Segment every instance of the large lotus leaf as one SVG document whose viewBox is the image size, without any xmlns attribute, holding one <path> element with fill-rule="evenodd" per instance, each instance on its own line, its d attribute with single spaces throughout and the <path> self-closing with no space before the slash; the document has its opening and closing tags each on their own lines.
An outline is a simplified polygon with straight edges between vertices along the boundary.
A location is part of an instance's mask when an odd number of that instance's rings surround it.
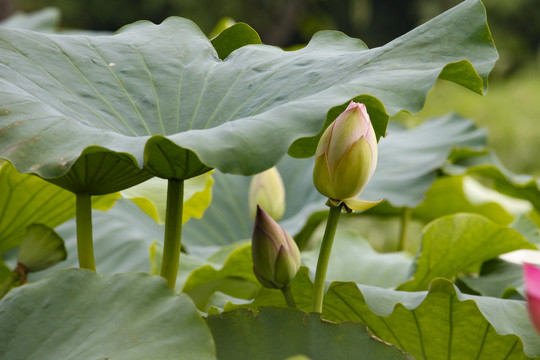
<svg viewBox="0 0 540 360">
<path fill-rule="evenodd" d="M 209 316 L 206 320 L 215 339 L 218 359 L 250 360 L 252 359 L 263 360 L 286 359 L 290 356 L 295 356 L 303 355 L 312 360 L 379 359 L 406 359 L 405 355 L 397 349 L 371 337 L 363 325 L 352 322 L 337 324 L 321 319 L 320 315 L 315 313 L 309 314 L 298 310 L 282 308 L 262 308 L 256 315 L 248 309 L 241 309 L 217 315 Z"/>
<path fill-rule="evenodd" d="M 41 281 L 12 290 L 0 303 L 0 351 L 3 360 L 36 359 L 156 359 L 215 359 L 214 345 L 210 332 L 189 298 L 185 295 L 176 296 L 161 278 L 141 273 L 131 273 L 112 276 L 100 276 L 92 272 L 75 269 L 59 270 Z"/>
<path fill-rule="evenodd" d="M 421 203 L 436 177 L 436 172 L 444 166 L 453 149 L 483 149 L 486 144 L 485 131 L 475 127 L 472 121 L 453 115 L 429 120 L 420 126 L 409 130 L 392 126 L 388 136 L 379 142 L 379 158 L 377 168 L 373 177 L 366 187 L 362 196 L 372 200 L 384 199 L 393 206 L 390 210 L 372 210 L 381 213 L 396 212 L 395 208 L 404 205 L 413 207 Z M 184 229 L 185 244 L 226 244 L 250 237 L 253 224 L 248 211 L 248 190 L 250 178 L 240 176 L 226 175 L 216 171 L 214 194 L 211 205 L 201 220 L 191 221 Z M 297 159 L 286 156 L 277 166 L 284 182 L 286 193 L 286 211 L 280 223 L 302 247 L 316 226 L 328 216 L 324 197 L 318 193 L 313 184 L 312 176 L 314 163 L 313 159 Z M 469 206 L 462 211 L 472 208 Z"/>
<path fill-rule="evenodd" d="M 40 223 L 49 227 L 53 228 L 72 218 L 75 214 L 75 200 L 73 194 L 32 175 L 18 173 L 10 163 L 6 162 L 0 165 L 0 252 L 19 246 L 28 226 L 34 223 Z"/>
<path fill-rule="evenodd" d="M 0 121 L 0 157 L 8 159 L 22 172 L 35 172 L 72 190 L 99 193 L 115 191 L 146 179 L 149 172 L 164 178 L 186 179 L 214 168 L 230 173 L 253 174 L 274 165 L 290 147 L 290 153 L 305 156 L 312 155 L 328 109 L 356 97 L 367 103 L 378 136 L 384 135 L 388 116 L 402 110 L 417 111 L 422 107 L 425 97 L 437 78 L 451 80 L 480 93 L 486 88 L 486 78 L 497 57 L 485 18 L 485 11 L 479 0 L 468 0 L 427 23 L 382 47 L 369 50 L 361 41 L 330 31 L 317 33 L 305 48 L 290 53 L 265 45 L 249 45 L 232 52 L 225 61 L 220 60 L 209 40 L 192 22 L 179 18 L 170 18 L 160 25 L 140 21 L 111 36 L 49 35 L 13 29 L 0 29 L 0 46 L 2 53 L 0 72 L 0 92 L 3 98 Z M 291 144 L 304 137 L 313 137 L 310 141 Z M 113 166 L 119 171 L 109 173 Z"/>
<path fill-rule="evenodd" d="M 460 293 L 449 280 L 437 279 L 431 283 L 429 292 L 407 292 L 393 291 L 350 283 L 333 283 L 325 296 L 323 317 L 335 322 L 346 321 L 355 321 L 365 324 L 373 335 L 397 346 L 410 354 L 416 359 L 436 360 L 442 359 L 527 359 L 540 356 L 540 339 L 529 320 L 525 301 L 507 300 L 465 295 Z"/>
<path fill-rule="evenodd" d="M 42 10 L 27 14 L 21 12 L 17 12 L 6 19 L 0 22 L 0 26 L 12 28 L 16 28 L 42 32 L 53 32 L 60 24 L 60 11 L 56 8 L 49 7 Z"/>
<path fill-rule="evenodd" d="M 411 256 L 403 252 L 389 253 L 380 254 L 373 250 L 370 244 L 365 240 L 350 232 L 340 232 L 338 229 L 333 245 L 328 267 L 326 281 L 353 281 L 357 283 L 388 288 L 395 288 L 404 281 L 412 262 Z M 302 261 L 311 269 L 316 269 L 319 250 L 318 248 L 308 252 L 302 253 Z"/>
<path fill-rule="evenodd" d="M 399 287 L 399 289 L 413 291 L 427 289 L 431 280 L 438 277 L 453 278 L 460 273 L 473 272 L 478 272 L 482 262 L 495 258 L 501 254 L 520 249 L 535 249 L 536 246 L 527 241 L 524 236 L 514 229 L 501 226 L 479 215 L 473 214 L 455 214 L 437 219 L 427 225 L 423 230 L 421 248 L 416 260 L 414 272 L 411 279 Z"/>
</svg>

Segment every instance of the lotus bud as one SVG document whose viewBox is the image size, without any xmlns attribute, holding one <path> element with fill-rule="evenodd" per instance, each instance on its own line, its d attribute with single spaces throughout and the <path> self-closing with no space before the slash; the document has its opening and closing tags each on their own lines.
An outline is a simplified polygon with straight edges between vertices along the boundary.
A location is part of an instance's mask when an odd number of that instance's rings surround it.
<svg viewBox="0 0 540 360">
<path fill-rule="evenodd" d="M 42 224 L 33 224 L 28 227 L 20 248 L 17 259 L 19 264 L 29 272 L 39 271 L 50 267 L 66 259 L 67 253 L 62 238 L 53 230 Z"/>
<path fill-rule="evenodd" d="M 258 280 L 264 287 L 280 289 L 284 288 L 295 276 L 300 266 L 300 252 L 295 242 L 289 234 L 268 214 L 258 205 L 257 210 L 254 228 L 252 238 L 252 257 L 254 265 L 254 273 Z"/>
<path fill-rule="evenodd" d="M 276 221 L 282 217 L 285 211 L 285 188 L 279 172 L 275 166 L 265 171 L 254 176 L 251 181 L 249 189 L 249 200 L 250 215 L 252 219 L 255 219 L 257 210 L 257 205 L 259 205 Z"/>
<path fill-rule="evenodd" d="M 355 198 L 360 194 L 374 173 L 377 162 L 377 143 L 376 136 L 365 105 L 351 101 L 346 110 L 335 119 L 325 131 L 319 141 L 316 151 L 314 172 L 313 177 L 315 186 L 319 192 L 330 199 L 340 201 Z"/>
<path fill-rule="evenodd" d="M 524 266 L 524 279 L 525 287 L 527 298 L 527 303 L 530 316 L 532 321 L 539 334 L 540 332 L 540 268 L 534 265 L 525 263 Z"/>
</svg>

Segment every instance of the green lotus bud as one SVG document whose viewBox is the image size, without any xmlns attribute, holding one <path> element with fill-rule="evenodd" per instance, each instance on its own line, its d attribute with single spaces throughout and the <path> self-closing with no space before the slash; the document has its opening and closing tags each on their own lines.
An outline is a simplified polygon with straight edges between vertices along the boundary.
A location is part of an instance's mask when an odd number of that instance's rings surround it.
<svg viewBox="0 0 540 360">
<path fill-rule="evenodd" d="M 250 215 L 252 219 L 255 219 L 258 204 L 274 219 L 278 220 L 282 217 L 285 211 L 285 188 L 279 172 L 275 166 L 265 171 L 254 176 L 251 181 L 249 189 L 249 201 Z"/>
<path fill-rule="evenodd" d="M 33 224 L 28 227 L 20 248 L 18 255 L 18 263 L 24 266 L 28 272 L 33 272 L 42 270 L 50 267 L 66 259 L 67 253 L 62 238 L 53 230 L 46 226 L 41 224 Z"/>
<path fill-rule="evenodd" d="M 289 234 L 268 214 L 258 205 L 256 216 L 254 229 L 252 237 L 252 255 L 254 266 L 254 272 L 256 277 L 264 287 L 282 289 L 295 277 L 300 265 L 300 252 L 295 242 Z"/>
<path fill-rule="evenodd" d="M 351 102 L 347 108 L 325 131 L 320 139 L 316 151 L 316 157 L 313 177 L 315 186 L 320 193 L 333 200 L 343 200 L 356 198 L 364 188 L 375 171 L 377 160 L 377 142 L 374 130 L 364 104 Z"/>
</svg>

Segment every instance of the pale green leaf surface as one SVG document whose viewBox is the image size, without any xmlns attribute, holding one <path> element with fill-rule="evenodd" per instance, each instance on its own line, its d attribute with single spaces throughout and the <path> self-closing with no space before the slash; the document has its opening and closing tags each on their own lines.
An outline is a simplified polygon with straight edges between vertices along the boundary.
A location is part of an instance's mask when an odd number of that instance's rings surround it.
<svg viewBox="0 0 540 360">
<path fill-rule="evenodd" d="M 216 168 L 228 173 L 252 174 L 273 166 L 288 150 L 298 156 L 312 155 L 328 109 L 357 97 L 367 104 L 378 136 L 384 135 L 388 116 L 405 109 L 414 112 L 422 107 L 426 95 L 439 76 L 467 86 L 478 93 L 485 91 L 487 76 L 497 58 L 486 22 L 484 8 L 478 0 L 469 0 L 382 47 L 368 50 L 362 42 L 333 31 L 320 32 L 300 51 L 286 52 L 272 46 L 252 45 L 239 48 L 222 61 L 205 35 L 190 20 L 170 18 L 159 25 L 141 21 L 126 27 L 113 36 L 49 35 L 13 29 L 0 29 L 0 46 L 3 54 L 0 67 L 0 91 L 4 100 L 0 115 L 0 158 L 8 159 L 22 172 L 35 172 L 72 191 L 100 194 L 122 190 L 148 179 L 151 173 L 164 178 L 186 179 Z M 313 137 L 310 141 L 293 144 L 297 139 Z"/>
<path fill-rule="evenodd" d="M 340 324 L 335 324 L 321 319 L 320 315 L 313 313 L 309 314 L 298 310 L 281 308 L 261 308 L 256 315 L 248 309 L 241 309 L 217 315 L 209 316 L 206 321 L 210 328 L 216 342 L 217 355 L 219 359 L 249 360 L 253 359 L 264 360 L 284 359 L 290 356 L 306 356 L 310 359 L 316 360 L 381 359 L 406 359 L 405 355 L 395 348 L 374 339 L 370 335 L 362 325 L 352 322 Z"/>
<path fill-rule="evenodd" d="M 29 13 L 16 12 L 8 18 L 0 22 L 0 26 L 11 28 L 25 29 L 34 31 L 45 32 L 53 32 L 60 24 L 60 11 L 56 8 L 49 7 L 41 10 Z"/>
<path fill-rule="evenodd" d="M 355 321 L 365 324 L 374 335 L 401 348 L 419 360 L 425 359 L 433 360 L 453 358 L 458 359 L 527 359 L 540 356 L 540 339 L 529 320 L 525 302 L 465 295 L 456 290 L 452 283 L 444 279 L 436 279 L 431 284 L 429 292 L 407 292 L 393 291 L 350 283 L 333 283 L 326 295 L 323 313 L 323 317 L 333 321 Z"/>
<path fill-rule="evenodd" d="M 337 281 L 352 281 L 361 284 L 377 286 L 385 288 L 392 288 L 396 287 L 404 281 L 412 262 L 411 256 L 401 252 L 380 254 L 373 250 L 368 242 L 352 233 L 338 230 L 335 237 L 329 262 L 326 282 Z M 319 247 L 311 251 L 302 253 L 302 260 L 305 265 L 314 270 L 316 267 L 319 251 Z"/>
<path fill-rule="evenodd" d="M 12 290 L 0 303 L 0 351 L 3 360 L 64 359 L 110 359 L 121 360 L 154 359 L 215 359 L 214 345 L 210 332 L 189 298 L 185 295 L 176 296 L 161 278 L 141 273 L 133 273 L 110 276 L 101 276 L 89 271 L 74 269 L 59 270 L 41 281 Z"/>
<path fill-rule="evenodd" d="M 536 246 L 530 243 L 516 230 L 498 225 L 481 216 L 474 214 L 455 214 L 437 219 L 425 226 L 423 230 L 421 248 L 415 262 L 415 268 L 411 279 L 399 286 L 398 289 L 413 291 L 427 289 L 430 283 L 434 278 L 441 277 L 451 279 L 460 273 L 471 272 L 478 272 L 481 264 L 502 254 L 519 249 L 536 249 Z"/>
<path fill-rule="evenodd" d="M 420 204 L 436 178 L 436 172 L 444 166 L 453 149 L 458 148 L 468 148 L 480 150 L 486 146 L 486 135 L 485 130 L 476 128 L 473 122 L 454 114 L 450 114 L 442 117 L 429 120 L 411 130 L 392 128 L 387 137 L 382 139 L 379 144 L 379 162 L 375 173 L 363 192 L 363 197 L 371 200 L 386 199 L 395 207 L 400 207 L 404 206 L 413 208 Z"/>
</svg>

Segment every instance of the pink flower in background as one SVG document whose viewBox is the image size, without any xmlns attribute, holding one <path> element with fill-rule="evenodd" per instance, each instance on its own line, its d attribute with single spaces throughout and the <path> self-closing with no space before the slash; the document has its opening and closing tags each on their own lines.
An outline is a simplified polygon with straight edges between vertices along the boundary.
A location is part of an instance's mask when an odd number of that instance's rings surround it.
<svg viewBox="0 0 540 360">
<path fill-rule="evenodd" d="M 525 263 L 524 265 L 525 285 L 526 290 L 528 307 L 531 319 L 538 332 L 540 333 L 540 268 L 534 265 Z"/>
</svg>

